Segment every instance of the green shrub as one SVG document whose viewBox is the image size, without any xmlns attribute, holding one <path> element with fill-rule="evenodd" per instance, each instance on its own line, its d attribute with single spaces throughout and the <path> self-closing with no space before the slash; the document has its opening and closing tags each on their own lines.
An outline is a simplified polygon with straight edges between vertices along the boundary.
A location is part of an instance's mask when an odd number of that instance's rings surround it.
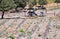
<svg viewBox="0 0 60 39">
<path fill-rule="evenodd" d="M 14 37 L 13 36 L 9 36 L 9 39 L 14 39 Z"/>
</svg>

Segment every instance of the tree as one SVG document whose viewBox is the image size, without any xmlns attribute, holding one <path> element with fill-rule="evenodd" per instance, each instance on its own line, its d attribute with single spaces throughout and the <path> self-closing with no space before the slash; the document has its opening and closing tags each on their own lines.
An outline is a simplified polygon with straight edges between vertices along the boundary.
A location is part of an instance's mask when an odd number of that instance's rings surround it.
<svg viewBox="0 0 60 39">
<path fill-rule="evenodd" d="M 40 0 L 37 2 L 41 5 L 43 5 L 47 4 L 47 1 L 46 0 Z"/>
<path fill-rule="evenodd" d="M 26 4 L 25 0 L 14 0 L 14 3 L 17 5 L 15 9 L 18 13 L 18 9 L 16 8 L 20 7 L 24 8 L 26 5 Z"/>
<path fill-rule="evenodd" d="M 36 0 L 30 0 L 30 2 L 33 6 L 37 4 Z"/>
<path fill-rule="evenodd" d="M 37 2 L 38 1 L 34 0 L 34 5 L 38 4 L 37 3 Z"/>
<path fill-rule="evenodd" d="M 23 1 L 20 1 L 20 7 L 24 8 L 26 5 L 26 4 L 25 0 L 21 0 Z"/>
<path fill-rule="evenodd" d="M 28 3 L 30 8 L 37 4 L 36 0 L 29 0 L 28 2 L 30 3 Z"/>
<path fill-rule="evenodd" d="M 57 0 L 54 2 L 59 3 L 60 3 L 60 0 Z"/>
<path fill-rule="evenodd" d="M 2 20 L 5 12 L 6 11 L 7 11 L 11 9 L 16 7 L 16 5 L 15 5 L 13 0 L 2 0 L 0 3 L 0 11 L 2 11 L 2 18 L 1 16 Z"/>
<path fill-rule="evenodd" d="M 47 4 L 47 1 L 45 0 L 39 0 L 38 2 L 41 7 L 41 9 L 46 9 L 46 8 L 42 6 Z"/>
<path fill-rule="evenodd" d="M 29 4 L 29 0 L 24 0 L 26 3 L 26 5 Z"/>
<path fill-rule="evenodd" d="M 3 0 L 0 0 L 0 4 L 1 2 Z"/>
</svg>

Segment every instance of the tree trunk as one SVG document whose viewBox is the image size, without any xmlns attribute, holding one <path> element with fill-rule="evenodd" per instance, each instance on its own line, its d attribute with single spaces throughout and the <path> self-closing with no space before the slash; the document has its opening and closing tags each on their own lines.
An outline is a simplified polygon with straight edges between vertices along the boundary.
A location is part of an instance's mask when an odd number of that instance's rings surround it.
<svg viewBox="0 0 60 39">
<path fill-rule="evenodd" d="M 4 17 L 4 12 L 3 10 L 1 19 L 5 18 Z"/>
</svg>

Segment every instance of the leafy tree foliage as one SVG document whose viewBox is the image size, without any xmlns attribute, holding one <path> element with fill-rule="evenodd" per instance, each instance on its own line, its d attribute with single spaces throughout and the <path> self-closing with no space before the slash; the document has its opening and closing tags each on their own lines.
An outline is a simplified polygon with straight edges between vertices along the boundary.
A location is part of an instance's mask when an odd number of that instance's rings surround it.
<svg viewBox="0 0 60 39">
<path fill-rule="evenodd" d="M 3 20 L 4 12 L 16 7 L 16 5 L 15 5 L 13 0 L 1 0 L 0 5 L 0 11 L 2 11 L 3 15 L 2 13 L 2 18 Z"/>
<path fill-rule="evenodd" d="M 1 2 L 3 0 L 0 0 L 0 4 Z"/>
<path fill-rule="evenodd" d="M 36 5 L 37 4 L 36 0 L 32 0 L 30 1 L 32 5 Z"/>
<path fill-rule="evenodd" d="M 47 1 L 45 0 L 39 0 L 39 2 L 37 2 L 41 5 L 43 5 L 47 4 Z"/>
<path fill-rule="evenodd" d="M 17 7 L 14 9 L 18 12 L 17 8 L 20 7 L 24 8 L 26 5 L 26 1 L 24 0 L 14 0 L 14 1 L 17 6 Z"/>
<path fill-rule="evenodd" d="M 36 0 L 29 0 L 29 6 L 30 8 L 37 4 Z"/>
<path fill-rule="evenodd" d="M 60 0 L 55 0 L 56 3 L 60 3 Z"/>
</svg>

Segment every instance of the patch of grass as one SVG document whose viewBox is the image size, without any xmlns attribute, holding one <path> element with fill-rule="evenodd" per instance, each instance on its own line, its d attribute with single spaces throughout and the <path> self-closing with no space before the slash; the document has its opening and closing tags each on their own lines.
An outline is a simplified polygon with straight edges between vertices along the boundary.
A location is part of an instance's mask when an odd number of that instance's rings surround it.
<svg viewBox="0 0 60 39">
<path fill-rule="evenodd" d="M 60 25 L 57 25 L 56 28 L 59 29 L 60 29 Z"/>
<path fill-rule="evenodd" d="M 11 35 L 10 37 L 9 35 L 9 39 L 13 39 L 15 38 Z"/>
<path fill-rule="evenodd" d="M 19 29 L 20 34 L 18 35 L 21 36 L 25 36 L 25 30 L 23 29 Z"/>
<path fill-rule="evenodd" d="M 30 35 L 31 33 L 31 31 L 27 31 L 27 35 Z"/>
<path fill-rule="evenodd" d="M 26 32 L 22 29 L 20 29 L 19 32 Z"/>
</svg>

